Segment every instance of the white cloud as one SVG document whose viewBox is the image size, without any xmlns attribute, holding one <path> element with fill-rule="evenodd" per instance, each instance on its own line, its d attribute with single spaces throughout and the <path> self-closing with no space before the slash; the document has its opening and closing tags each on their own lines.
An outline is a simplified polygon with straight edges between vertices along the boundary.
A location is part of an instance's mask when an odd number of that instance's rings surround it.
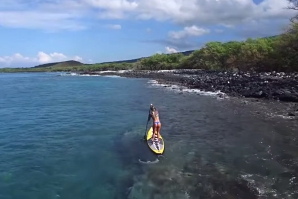
<svg viewBox="0 0 298 199">
<path fill-rule="evenodd" d="M 104 0 L 81 0 L 87 5 L 88 5 L 93 8 L 97 8 L 99 11 L 99 17 L 104 19 L 106 18 L 121 19 L 126 17 L 127 12 L 132 12 L 138 7 L 138 3 L 133 1 L 123 0 L 114 0 L 110 1 Z"/>
<path fill-rule="evenodd" d="M 115 25 L 109 25 L 107 26 L 108 28 L 117 30 L 122 28 L 121 25 L 117 24 L 113 24 Z"/>
<path fill-rule="evenodd" d="M 295 11 L 286 9 L 288 5 L 288 0 L 264 0 L 260 4 L 255 4 L 253 0 L 162 0 L 113 0 L 109 1 L 105 0 L 66 0 L 60 1 L 52 0 L 48 1 L 34 0 L 4 0 L 0 5 L 0 26 L 7 27 L 19 28 L 42 29 L 47 31 L 68 30 L 83 30 L 89 27 L 89 25 L 99 24 L 96 20 L 115 19 L 123 20 L 127 19 L 138 20 L 153 20 L 173 23 L 183 29 L 179 31 L 173 31 L 169 32 L 169 38 L 157 39 L 168 42 L 163 46 L 171 46 L 175 49 L 188 48 L 199 45 L 192 41 L 192 37 L 197 37 L 203 34 L 207 34 L 214 24 L 218 28 L 233 28 L 234 33 L 244 36 L 261 36 L 272 33 L 277 34 L 281 32 L 281 27 L 289 23 L 288 19 L 295 14 Z M 10 58 L 21 59 L 28 61 L 25 57 L 19 58 L 12 56 L 9 58 L 0 57 L 1 63 Z M 41 60 L 54 60 L 53 56 L 49 56 L 41 55 Z M 121 25 L 116 24 L 108 27 L 115 29 L 121 29 Z M 221 32 L 216 29 L 215 32 Z M 275 31 L 271 31 L 273 27 Z"/>
<path fill-rule="evenodd" d="M 188 0 L 190 1 L 178 0 L 166 1 L 154 0 L 150 1 L 140 0 L 138 8 L 138 16 L 143 19 L 169 20 L 184 26 L 195 25 L 199 26 L 208 25 L 237 25 L 252 20 L 260 20 L 276 18 L 282 18 L 287 19 L 295 12 L 285 9 L 288 4 L 287 0 L 265 0 L 257 6 L 252 0 Z"/>
<path fill-rule="evenodd" d="M 53 1 L 35 1 L 15 0 L 6 1 L 0 5 L 0 25 L 10 27 L 33 28 L 38 28 L 50 30 L 64 29 L 69 30 L 80 30 L 86 28 L 87 24 L 82 21 L 86 16 L 89 19 L 97 19 L 97 17 L 105 19 L 109 18 L 116 19 L 124 19 L 128 18 L 145 20 L 152 19 L 159 21 L 168 21 L 173 22 L 184 27 L 194 25 L 201 27 L 208 25 L 215 25 L 234 26 L 255 20 L 257 21 L 277 19 L 289 19 L 296 11 L 285 9 L 288 5 L 288 0 L 265 0 L 259 4 L 255 4 L 252 0 L 175 0 L 168 1 L 154 0 L 115 0 L 111 1 L 103 0 L 75 0 Z"/>
<path fill-rule="evenodd" d="M 165 47 L 166 49 L 166 53 L 177 53 L 178 51 L 176 49 L 169 47 Z"/>
<path fill-rule="evenodd" d="M 134 1 L 120 0 L 107 1 L 105 0 L 82 0 L 82 2 L 84 2 L 89 5 L 96 8 L 105 9 L 111 11 L 131 11 L 137 8 L 138 7 L 138 3 Z"/>
<path fill-rule="evenodd" d="M 10 56 L 4 56 L 0 57 L 0 67 L 31 67 L 40 64 L 55 62 L 67 61 L 68 60 L 83 61 L 83 60 L 80 56 L 69 57 L 61 53 L 56 53 L 56 52 L 48 54 L 42 51 L 37 53 L 36 57 L 28 57 L 24 56 L 19 53 L 15 53 L 14 55 Z"/>
<path fill-rule="evenodd" d="M 185 27 L 183 30 L 179 31 L 175 31 L 177 32 L 173 31 L 169 32 L 169 36 L 173 39 L 180 39 L 191 36 L 200 36 L 206 34 L 210 32 L 210 30 L 204 28 L 200 28 L 194 25 L 193 26 Z"/>
<path fill-rule="evenodd" d="M 64 61 L 68 59 L 69 58 L 65 55 L 61 53 L 56 53 L 56 52 L 48 54 L 47 54 L 43 52 L 39 52 L 37 56 L 38 60 L 38 62 L 43 63 L 55 62 Z"/>
<path fill-rule="evenodd" d="M 10 56 L 6 56 L 0 57 L 0 63 L 3 64 L 9 64 L 14 62 L 21 63 L 26 62 L 24 63 L 28 62 L 32 62 L 34 60 L 31 58 L 23 56 L 19 53 L 15 53 L 14 55 Z"/>
<path fill-rule="evenodd" d="M 81 30 L 87 28 L 85 24 L 81 22 L 81 18 L 87 15 L 88 11 L 86 5 L 83 4 L 76 0 L 66 0 L 58 3 L 58 1 L 44 1 L 46 2 L 38 1 L 33 1 L 15 0 L 11 0 L 4 3 L 2 2 L 0 6 L 0 26 L 16 28 L 42 29 L 47 31 L 68 30 Z"/>
<path fill-rule="evenodd" d="M 173 46 L 173 48 L 168 48 L 167 46 L 167 51 L 169 52 L 176 51 L 177 48 L 182 49 L 186 49 L 184 48 L 190 49 L 188 48 L 193 48 L 198 45 L 195 41 L 195 38 L 201 36 L 205 34 L 209 34 L 210 32 L 210 30 L 205 28 L 201 28 L 194 25 L 186 27 L 183 28 L 185 29 L 178 31 L 170 31 L 168 34 L 168 38 L 163 42 L 167 45 Z"/>
<path fill-rule="evenodd" d="M 104 18 L 113 18 L 117 19 L 131 17 L 135 19 L 141 19 L 145 20 L 150 19 L 154 19 L 158 21 L 170 21 L 185 26 L 193 25 L 194 24 L 198 26 L 219 24 L 229 26 L 240 24 L 252 20 L 257 20 L 270 19 L 275 17 L 278 18 L 284 18 L 288 19 L 294 12 L 289 10 L 284 9 L 288 4 L 288 0 L 265 0 L 261 3 L 257 5 L 251 0 L 188 0 L 190 1 L 178 0 L 165 1 L 157 0 L 134 0 L 130 1 L 126 0 L 115 0 L 111 1 L 99 0 L 81 0 L 90 6 L 97 8 L 100 16 Z"/>
<path fill-rule="evenodd" d="M 36 11 L 21 11 L 23 12 L 15 11 L 6 11 L 4 12 L 0 12 L 0 25 L 8 27 L 17 28 L 43 29 L 48 31 L 63 30 L 81 30 L 86 28 L 84 25 L 75 20 L 71 14 L 65 13 L 43 13 Z"/>
<path fill-rule="evenodd" d="M 76 56 L 72 59 L 79 62 L 82 62 L 83 60 L 84 59 L 78 56 Z M 90 63 L 90 58 L 89 61 Z M 91 59 L 91 61 L 92 61 L 92 60 Z"/>
</svg>

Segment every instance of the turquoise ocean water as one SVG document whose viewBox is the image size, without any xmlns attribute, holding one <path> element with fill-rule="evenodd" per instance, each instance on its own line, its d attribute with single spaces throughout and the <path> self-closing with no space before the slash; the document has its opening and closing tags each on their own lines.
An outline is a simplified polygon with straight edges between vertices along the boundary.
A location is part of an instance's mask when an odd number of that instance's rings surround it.
<svg viewBox="0 0 298 199">
<path fill-rule="evenodd" d="M 219 100 L 214 97 L 189 94 L 178 94 L 170 90 L 150 85 L 147 79 L 135 79 L 108 77 L 61 76 L 60 73 L 21 73 L 17 74 L 0 74 L 0 199 L 114 199 L 133 198 L 142 199 L 161 198 L 165 199 L 202 198 L 256 198 L 261 196 L 265 198 L 295 198 L 297 194 L 297 184 L 295 160 L 297 160 L 297 143 L 285 140 L 292 140 L 297 129 L 287 128 L 284 124 L 260 119 L 225 100 Z M 163 157 L 155 157 L 141 139 L 145 130 L 149 103 L 154 103 L 160 111 L 163 126 L 161 131 L 166 143 L 166 151 Z"/>
</svg>

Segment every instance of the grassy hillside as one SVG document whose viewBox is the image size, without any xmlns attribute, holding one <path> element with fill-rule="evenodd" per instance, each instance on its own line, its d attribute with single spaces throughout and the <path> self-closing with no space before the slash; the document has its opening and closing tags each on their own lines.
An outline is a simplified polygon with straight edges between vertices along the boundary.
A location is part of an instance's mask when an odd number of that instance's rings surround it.
<svg viewBox="0 0 298 199">
<path fill-rule="evenodd" d="M 0 68 L 0 72 L 4 73 L 17 72 L 45 72 L 64 71 L 75 71 L 79 69 L 81 67 L 87 67 L 88 65 L 89 64 L 84 64 L 80 62 L 72 60 L 67 61 L 43 64 L 32 67 L 26 68 Z"/>
<path fill-rule="evenodd" d="M 68 61 L 58 62 L 43 64 L 36 66 L 32 67 L 34 68 L 38 68 L 53 67 L 63 67 L 78 66 L 83 65 L 83 63 L 77 61 L 71 60 Z"/>
</svg>

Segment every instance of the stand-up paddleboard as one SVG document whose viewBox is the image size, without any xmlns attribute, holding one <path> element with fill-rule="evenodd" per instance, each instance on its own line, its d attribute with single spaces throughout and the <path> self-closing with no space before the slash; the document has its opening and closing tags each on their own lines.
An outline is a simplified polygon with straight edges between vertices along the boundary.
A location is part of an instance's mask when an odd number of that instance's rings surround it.
<svg viewBox="0 0 298 199">
<path fill-rule="evenodd" d="M 164 145 L 165 147 L 164 141 L 161 135 L 159 136 L 162 138 L 155 137 L 153 142 L 152 140 L 153 128 L 152 127 L 148 130 L 146 140 L 149 147 L 154 153 L 158 154 L 162 154 L 164 151 Z"/>
</svg>

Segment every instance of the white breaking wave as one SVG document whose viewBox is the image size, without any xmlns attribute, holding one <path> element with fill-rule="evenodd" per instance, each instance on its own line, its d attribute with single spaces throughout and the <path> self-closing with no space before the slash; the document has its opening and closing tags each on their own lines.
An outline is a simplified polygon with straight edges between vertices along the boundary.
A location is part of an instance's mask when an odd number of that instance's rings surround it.
<svg viewBox="0 0 298 199">
<path fill-rule="evenodd" d="M 60 73 L 60 76 L 77 76 L 80 74 L 72 72 L 70 73 Z"/>
<path fill-rule="evenodd" d="M 178 70 L 173 69 L 171 70 L 158 70 L 157 73 L 171 72 L 176 72 Z"/>
<path fill-rule="evenodd" d="M 104 77 L 115 78 L 125 78 L 117 75 L 105 75 L 103 76 L 99 74 L 98 75 L 92 74 L 93 75 L 87 74 L 82 74 L 77 76 L 93 76 L 91 77 L 96 76 Z"/>
<path fill-rule="evenodd" d="M 91 74 L 93 75 L 87 74 L 81 74 L 77 76 L 100 76 L 102 75 L 97 75 Z"/>
<path fill-rule="evenodd" d="M 131 70 L 117 70 L 119 71 L 112 70 L 108 70 L 106 71 L 102 71 L 96 72 L 100 74 L 107 73 L 123 73 L 133 71 Z"/>
<path fill-rule="evenodd" d="M 125 71 L 100 71 L 101 72 L 97 72 L 97 74 L 82 74 L 71 72 L 73 73 L 60 73 L 60 76 L 86 76 L 84 77 L 89 76 L 99 76 L 104 77 L 119 78 L 125 78 L 117 75 L 104 75 L 104 76 L 101 74 L 111 72 L 120 73 L 124 73 Z"/>
<path fill-rule="evenodd" d="M 186 71 L 191 72 L 198 71 L 201 69 L 172 69 L 168 70 L 158 70 L 155 72 L 160 73 L 169 72 L 167 73 L 180 72 Z"/>
<path fill-rule="evenodd" d="M 153 84 L 157 84 L 159 83 L 155 80 L 149 80 L 148 83 Z"/>
<path fill-rule="evenodd" d="M 117 75 L 107 75 L 103 77 L 117 78 L 125 78 Z"/>
<path fill-rule="evenodd" d="M 118 71 L 117 72 L 117 73 L 121 73 L 133 71 L 131 70 L 120 70 Z"/>
<path fill-rule="evenodd" d="M 162 87 L 166 89 L 171 90 L 178 93 L 190 93 L 207 96 L 212 96 L 219 97 L 219 96 L 221 97 L 217 99 L 228 98 L 228 96 L 224 93 L 220 91 L 215 92 L 207 91 L 203 91 L 199 89 L 190 89 L 184 86 L 173 85 L 169 84 L 164 84 L 157 82 L 159 81 L 153 80 L 149 80 L 148 83 L 152 85 L 154 87 Z"/>
<path fill-rule="evenodd" d="M 98 71 L 97 73 L 101 74 L 104 73 L 117 72 L 115 71 L 108 70 L 106 71 Z"/>
<path fill-rule="evenodd" d="M 297 117 L 293 116 L 291 116 L 276 114 L 272 113 L 268 113 L 266 114 L 270 117 L 279 117 L 285 119 L 294 119 Z"/>
</svg>

